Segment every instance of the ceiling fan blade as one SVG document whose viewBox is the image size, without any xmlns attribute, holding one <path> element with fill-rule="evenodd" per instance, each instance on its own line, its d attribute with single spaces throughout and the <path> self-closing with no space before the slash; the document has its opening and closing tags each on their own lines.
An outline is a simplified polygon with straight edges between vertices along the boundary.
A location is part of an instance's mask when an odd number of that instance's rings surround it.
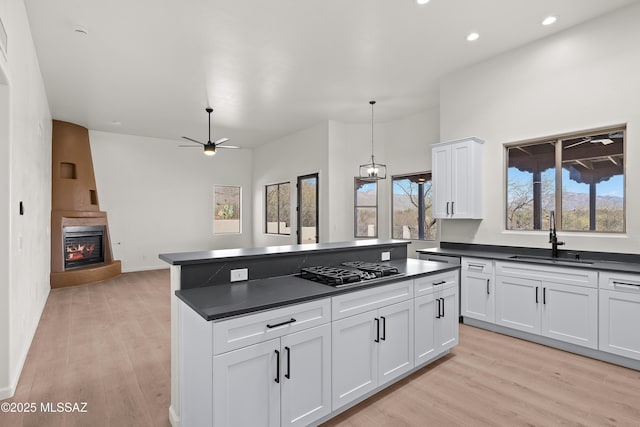
<svg viewBox="0 0 640 427">
<path fill-rule="evenodd" d="M 202 145 L 206 145 L 206 144 L 191 138 L 184 136 L 182 136 L 182 138 L 190 141 L 195 142 Z"/>
<path fill-rule="evenodd" d="M 231 139 L 227 138 L 221 138 L 215 141 L 214 140 L 214 144 L 218 145 L 223 144 L 229 141 Z"/>
<path fill-rule="evenodd" d="M 217 146 L 216 149 L 239 149 L 242 147 L 236 146 Z"/>
<path fill-rule="evenodd" d="M 179 147 L 190 148 L 197 148 L 201 149 L 201 146 L 189 145 L 179 145 Z"/>
</svg>

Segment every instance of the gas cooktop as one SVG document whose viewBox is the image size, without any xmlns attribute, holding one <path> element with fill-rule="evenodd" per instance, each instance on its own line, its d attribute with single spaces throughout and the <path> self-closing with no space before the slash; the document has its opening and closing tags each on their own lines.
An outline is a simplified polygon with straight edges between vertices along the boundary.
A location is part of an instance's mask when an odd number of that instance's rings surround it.
<svg viewBox="0 0 640 427">
<path fill-rule="evenodd" d="M 357 283 L 362 281 L 374 279 L 386 276 L 399 274 L 398 268 L 382 264 L 358 261 L 343 262 L 340 266 L 315 266 L 302 268 L 300 272 L 300 277 L 336 287 L 340 287 Z"/>
</svg>

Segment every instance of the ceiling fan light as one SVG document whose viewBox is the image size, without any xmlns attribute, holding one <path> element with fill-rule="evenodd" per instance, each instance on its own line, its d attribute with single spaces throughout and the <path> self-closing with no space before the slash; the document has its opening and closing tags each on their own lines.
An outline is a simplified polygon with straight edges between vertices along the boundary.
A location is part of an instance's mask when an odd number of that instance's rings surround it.
<svg viewBox="0 0 640 427">
<path fill-rule="evenodd" d="M 205 145 L 204 148 L 204 154 L 208 156 L 213 156 L 216 154 L 215 145 L 211 144 L 212 145 Z"/>
</svg>

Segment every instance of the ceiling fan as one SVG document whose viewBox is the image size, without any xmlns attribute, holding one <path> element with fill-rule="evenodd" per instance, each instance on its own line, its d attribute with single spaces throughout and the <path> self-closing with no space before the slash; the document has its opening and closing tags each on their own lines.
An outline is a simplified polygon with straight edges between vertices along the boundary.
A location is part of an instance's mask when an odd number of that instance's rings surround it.
<svg viewBox="0 0 640 427">
<path fill-rule="evenodd" d="M 241 147 L 235 146 L 220 146 L 229 141 L 229 138 L 221 138 L 213 142 L 211 140 L 211 114 L 214 110 L 208 106 L 205 110 L 208 114 L 209 118 L 209 137 L 207 143 L 202 142 L 182 135 L 182 138 L 196 143 L 202 145 L 204 148 L 204 154 L 210 156 L 216 155 L 216 148 L 229 149 L 238 149 Z M 195 148 L 201 148 L 197 145 L 180 145 L 180 147 Z"/>
</svg>

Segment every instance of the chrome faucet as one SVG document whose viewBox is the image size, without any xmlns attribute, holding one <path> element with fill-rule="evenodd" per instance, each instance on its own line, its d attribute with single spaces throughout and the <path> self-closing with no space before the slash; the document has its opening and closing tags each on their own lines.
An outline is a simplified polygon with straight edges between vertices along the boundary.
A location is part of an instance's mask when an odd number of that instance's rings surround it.
<svg viewBox="0 0 640 427">
<path fill-rule="evenodd" d="M 558 252 L 558 246 L 564 245 L 566 243 L 558 240 L 556 232 L 555 214 L 554 210 L 550 210 L 550 223 L 549 242 L 552 246 L 552 257 L 557 259 L 559 255 Z"/>
</svg>

